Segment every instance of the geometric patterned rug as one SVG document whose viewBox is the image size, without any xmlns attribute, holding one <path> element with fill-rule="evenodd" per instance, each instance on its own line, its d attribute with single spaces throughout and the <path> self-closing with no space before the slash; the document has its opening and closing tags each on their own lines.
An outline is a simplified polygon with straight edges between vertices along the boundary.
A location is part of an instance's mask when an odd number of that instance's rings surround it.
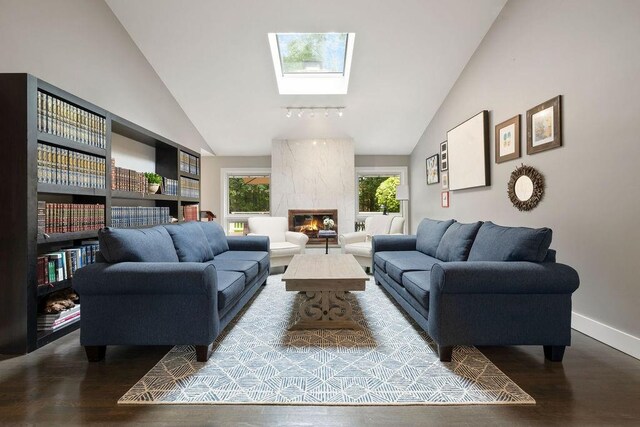
<svg viewBox="0 0 640 427">
<path fill-rule="evenodd" d="M 353 318 L 363 327 L 363 331 L 341 330 L 319 330 L 287 331 L 296 320 L 300 294 L 286 291 L 280 275 L 269 276 L 268 283 L 230 324 L 214 343 L 214 351 L 206 364 L 197 362 L 191 346 L 176 346 L 119 400 L 118 404 L 235 404 L 336 405 L 456 405 L 479 404 L 535 404 L 535 400 L 520 388 L 474 347 L 460 346 L 454 348 L 452 362 L 440 363 L 433 342 L 371 278 L 367 284 L 366 291 L 347 294 L 353 306 Z"/>
</svg>

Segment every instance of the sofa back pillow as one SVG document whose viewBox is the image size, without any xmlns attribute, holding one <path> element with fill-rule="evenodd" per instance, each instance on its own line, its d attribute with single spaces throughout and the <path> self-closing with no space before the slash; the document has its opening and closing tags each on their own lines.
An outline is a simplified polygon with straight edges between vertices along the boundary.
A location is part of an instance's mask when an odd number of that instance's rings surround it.
<svg viewBox="0 0 640 427">
<path fill-rule="evenodd" d="M 425 254 L 434 257 L 436 256 L 437 249 L 442 237 L 447 230 L 455 221 L 451 220 L 441 221 L 424 218 L 419 225 L 417 231 L 416 249 Z"/>
<path fill-rule="evenodd" d="M 507 227 L 497 225 L 491 222 L 485 222 L 477 233 L 467 261 L 521 261 L 540 262 L 544 261 L 552 239 L 552 230 L 548 228 Z"/>
<path fill-rule="evenodd" d="M 462 261 L 466 261 L 477 233 L 482 225 L 481 221 L 473 223 L 467 224 L 455 222 L 451 224 L 442 237 L 437 249 L 435 258 L 445 262 Z"/>
<path fill-rule="evenodd" d="M 108 227 L 102 229 L 98 232 L 98 236 L 100 245 L 100 252 L 106 262 L 112 263 L 125 262 L 178 262 L 179 260 L 174 247 L 173 242 L 165 227 L 158 226 L 144 229 L 120 229 Z"/>
<path fill-rule="evenodd" d="M 212 251 L 214 257 L 219 254 L 228 251 L 229 247 L 226 236 L 222 227 L 218 223 L 211 221 L 206 222 L 197 222 L 203 231 L 210 247 Z"/>
<path fill-rule="evenodd" d="M 205 262 L 213 259 L 213 252 L 208 242 L 204 232 L 197 222 L 189 222 L 182 224 L 175 224 L 164 226 L 171 237 L 176 252 L 180 262 Z"/>
</svg>

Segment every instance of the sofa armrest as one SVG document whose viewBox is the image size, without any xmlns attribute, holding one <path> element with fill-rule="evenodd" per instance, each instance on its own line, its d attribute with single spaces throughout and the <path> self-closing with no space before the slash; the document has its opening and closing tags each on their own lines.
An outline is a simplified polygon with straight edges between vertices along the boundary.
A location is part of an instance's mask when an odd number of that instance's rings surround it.
<svg viewBox="0 0 640 427">
<path fill-rule="evenodd" d="M 416 250 L 416 235 L 374 235 L 372 238 L 372 253 L 384 251 L 409 251 Z"/>
<path fill-rule="evenodd" d="M 297 245 L 303 248 L 305 247 L 309 239 L 309 237 L 305 234 L 300 232 L 296 232 L 286 231 L 285 234 L 285 240 L 290 243 Z"/>
<path fill-rule="evenodd" d="M 77 270 L 73 279 L 73 288 L 82 296 L 91 295 L 202 295 L 210 299 L 217 298 L 217 277 L 215 268 L 212 264 L 198 263 L 176 263 L 126 262 L 112 264 L 106 263 L 98 263 L 89 265 Z"/>
<path fill-rule="evenodd" d="M 229 246 L 229 250 L 234 251 L 258 251 L 269 252 L 269 236 L 252 235 L 254 236 L 228 236 L 227 241 Z"/>
<path fill-rule="evenodd" d="M 553 263 L 512 262 L 482 262 L 452 262 L 436 264 L 432 267 L 430 279 L 430 289 L 435 294 L 569 294 L 575 291 L 579 285 L 579 275 L 573 268 L 563 264 Z"/>
<path fill-rule="evenodd" d="M 367 238 L 367 232 L 363 231 L 358 231 L 360 232 L 355 232 L 347 233 L 339 235 L 339 243 L 343 249 L 345 245 L 360 242 L 365 242 Z"/>
</svg>

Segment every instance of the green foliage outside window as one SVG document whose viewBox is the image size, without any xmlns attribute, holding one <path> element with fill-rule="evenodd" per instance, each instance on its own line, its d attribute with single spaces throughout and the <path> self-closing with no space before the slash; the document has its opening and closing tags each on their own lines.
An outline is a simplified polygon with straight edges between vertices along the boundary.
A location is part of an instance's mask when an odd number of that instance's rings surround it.
<svg viewBox="0 0 640 427">
<path fill-rule="evenodd" d="M 256 213 L 269 213 L 269 184 L 253 184 L 251 180 L 257 177 L 229 177 L 229 213 L 243 213 L 247 212 Z"/>
<path fill-rule="evenodd" d="M 366 176 L 361 176 L 358 183 L 359 187 L 359 212 L 382 212 L 382 205 L 386 206 L 388 212 L 395 213 L 400 213 L 400 203 L 396 199 L 396 188 L 400 182 L 399 177 L 395 176 L 388 177 Z"/>
</svg>

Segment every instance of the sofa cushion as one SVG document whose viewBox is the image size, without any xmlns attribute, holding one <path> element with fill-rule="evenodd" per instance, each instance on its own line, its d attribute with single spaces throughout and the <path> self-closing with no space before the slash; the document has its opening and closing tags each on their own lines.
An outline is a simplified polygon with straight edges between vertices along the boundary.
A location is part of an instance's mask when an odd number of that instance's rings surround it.
<svg viewBox="0 0 640 427">
<path fill-rule="evenodd" d="M 427 255 L 434 257 L 436 256 L 437 249 L 442 237 L 450 225 L 454 223 L 454 220 L 439 221 L 426 218 L 419 223 L 416 235 L 417 236 L 416 247 L 417 250 Z"/>
<path fill-rule="evenodd" d="M 175 224 L 164 226 L 170 235 L 180 262 L 204 262 L 213 259 L 213 252 L 201 227 L 195 222 L 189 222 L 182 224 Z"/>
<path fill-rule="evenodd" d="M 402 278 L 403 274 L 410 271 L 431 270 L 432 266 L 441 261 L 417 251 L 399 251 L 388 257 L 386 263 L 386 273 L 395 281 L 400 284 L 402 284 Z"/>
<path fill-rule="evenodd" d="M 215 260 L 239 260 L 256 261 L 259 265 L 259 273 L 261 273 L 269 268 L 270 264 L 269 253 L 262 251 L 228 251 L 220 254 L 216 256 Z"/>
<path fill-rule="evenodd" d="M 386 263 L 389 258 L 396 252 L 392 251 L 383 251 L 381 252 L 376 252 L 374 255 L 373 263 L 381 272 L 385 272 L 386 274 Z"/>
<path fill-rule="evenodd" d="M 239 272 L 244 274 L 245 284 L 248 284 L 258 275 L 259 267 L 258 263 L 255 261 L 243 260 L 225 260 L 215 259 L 207 263 L 211 264 L 215 266 L 217 271 L 234 271 Z"/>
<path fill-rule="evenodd" d="M 270 244 L 270 250 L 271 256 L 275 257 L 290 256 L 301 253 L 302 247 L 298 245 L 288 242 L 275 242 L 271 241 Z"/>
<path fill-rule="evenodd" d="M 214 257 L 221 253 L 229 250 L 229 247 L 226 236 L 222 227 L 218 223 L 211 221 L 206 222 L 202 222 L 198 221 L 197 223 L 202 229 L 208 242 L 211 249 Z"/>
<path fill-rule="evenodd" d="M 100 253 L 108 263 L 128 262 L 179 262 L 171 237 L 163 226 L 141 229 L 118 229 L 109 227 L 101 229 L 98 234 L 100 246 Z"/>
<path fill-rule="evenodd" d="M 479 229 L 469 255 L 468 261 L 520 261 L 543 262 L 547 254 L 552 238 L 552 230 L 548 228 L 537 229 L 522 227 L 504 227 L 486 221 Z"/>
<path fill-rule="evenodd" d="M 344 252 L 355 256 L 366 257 L 370 257 L 372 252 L 372 246 L 371 241 L 366 241 L 364 242 L 359 242 L 347 244 L 344 247 Z"/>
<path fill-rule="evenodd" d="M 446 262 L 459 261 L 467 261 L 469 253 L 477 233 L 483 223 L 481 222 L 466 224 L 455 222 L 445 232 L 438 246 L 436 253 L 436 258 Z"/>
<path fill-rule="evenodd" d="M 428 311 L 429 307 L 430 280 L 431 272 L 429 271 L 414 271 L 412 272 L 406 272 L 401 279 L 403 279 L 402 283 L 404 287 L 420 304 L 423 307 Z"/>
<path fill-rule="evenodd" d="M 244 289 L 245 283 L 244 275 L 242 273 L 233 271 L 227 271 L 217 270 L 217 281 L 218 289 L 217 293 L 218 301 L 218 310 L 223 311 L 233 302 L 238 298 Z"/>
</svg>

